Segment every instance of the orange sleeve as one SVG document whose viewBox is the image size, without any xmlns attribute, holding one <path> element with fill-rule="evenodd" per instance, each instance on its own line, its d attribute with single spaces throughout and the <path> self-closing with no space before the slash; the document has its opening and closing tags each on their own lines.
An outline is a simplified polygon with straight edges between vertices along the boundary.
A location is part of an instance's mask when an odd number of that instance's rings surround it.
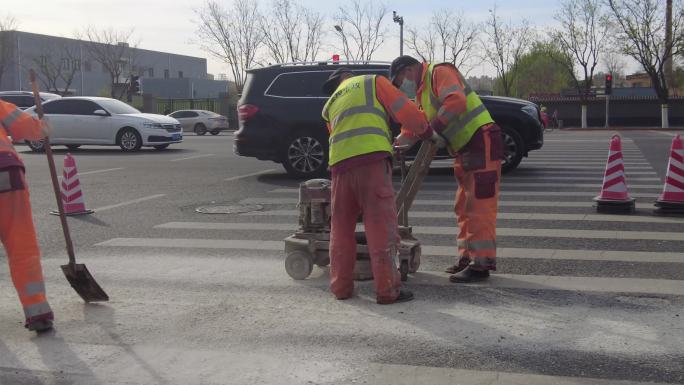
<svg viewBox="0 0 684 385">
<path fill-rule="evenodd" d="M 19 109 L 13 104 L 2 101 L 0 101 L 0 124 L 15 141 L 22 141 L 26 139 L 31 140 L 39 140 L 43 138 L 41 124 L 39 120 L 24 112 Z"/>
<path fill-rule="evenodd" d="M 433 90 L 442 104 L 441 108 L 438 110 L 437 115 L 430 123 L 434 129 L 441 130 L 445 128 L 449 123 L 454 118 L 467 110 L 467 104 L 465 90 L 465 84 L 461 81 L 461 77 L 457 69 L 451 66 L 445 65 L 435 67 L 433 74 Z"/>
<path fill-rule="evenodd" d="M 415 103 L 408 98 L 405 94 L 391 84 L 389 80 L 382 76 L 376 76 L 376 94 L 378 99 L 392 119 L 398 122 L 402 125 L 402 132 L 408 132 L 409 135 L 421 137 L 426 135 L 430 129 L 424 115 L 418 108 Z"/>
</svg>

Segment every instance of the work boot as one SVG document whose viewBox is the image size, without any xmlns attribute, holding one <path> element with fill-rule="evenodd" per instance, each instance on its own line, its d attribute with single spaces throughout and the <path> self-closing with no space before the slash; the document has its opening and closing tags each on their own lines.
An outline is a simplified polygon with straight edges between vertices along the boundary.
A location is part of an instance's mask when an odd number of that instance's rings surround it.
<svg viewBox="0 0 684 385">
<path fill-rule="evenodd" d="M 53 324 L 54 316 L 52 312 L 47 313 L 32 317 L 26 320 L 25 325 L 26 328 L 31 331 L 35 331 L 39 333 L 42 332 L 47 331 L 53 328 Z"/>
<path fill-rule="evenodd" d="M 471 267 L 468 267 L 462 271 L 449 277 L 450 282 L 457 283 L 472 283 L 484 281 L 488 279 L 490 275 L 489 270 L 476 270 Z"/>
<path fill-rule="evenodd" d="M 414 299 L 414 296 L 412 292 L 407 290 L 400 290 L 399 294 L 396 299 L 395 299 L 391 301 L 386 301 L 378 299 L 377 303 L 382 305 L 386 305 L 410 301 Z"/>
<path fill-rule="evenodd" d="M 467 268 L 470 263 L 470 262 L 469 258 L 465 257 L 460 257 L 457 263 L 445 269 L 445 272 L 449 274 L 455 274 L 460 272 Z"/>
</svg>

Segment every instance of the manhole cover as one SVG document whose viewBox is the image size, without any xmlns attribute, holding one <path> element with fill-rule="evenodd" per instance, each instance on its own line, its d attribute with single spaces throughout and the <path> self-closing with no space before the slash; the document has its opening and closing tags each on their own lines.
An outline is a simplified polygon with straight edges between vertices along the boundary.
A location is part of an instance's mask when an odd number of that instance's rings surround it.
<svg viewBox="0 0 684 385">
<path fill-rule="evenodd" d="M 246 204 L 228 205 L 222 204 L 224 205 L 208 205 L 197 207 L 195 211 L 199 213 L 208 214 L 237 214 L 263 210 L 263 206 L 254 204 Z"/>
</svg>

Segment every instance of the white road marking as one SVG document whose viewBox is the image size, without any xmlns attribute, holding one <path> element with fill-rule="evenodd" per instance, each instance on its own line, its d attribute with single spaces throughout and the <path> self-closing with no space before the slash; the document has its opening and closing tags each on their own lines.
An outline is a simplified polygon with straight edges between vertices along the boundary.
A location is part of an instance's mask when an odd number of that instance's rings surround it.
<svg viewBox="0 0 684 385">
<path fill-rule="evenodd" d="M 497 236 L 536 237 L 567 238 L 624 240 L 641 240 L 684 241 L 684 232 L 661 232 L 594 230 L 560 229 L 530 228 L 497 228 Z M 293 223 L 240 223 L 218 222 L 170 222 L 154 226 L 154 228 L 167 229 L 217 230 L 250 231 L 296 231 L 297 225 Z M 457 230 L 457 226 L 414 226 L 412 231 L 416 234 L 437 235 L 454 235 Z"/>
<path fill-rule="evenodd" d="M 125 168 L 109 168 L 111 169 L 92 170 L 94 171 L 79 172 L 78 175 L 87 175 L 96 174 L 114 171 L 122 170 Z"/>
<path fill-rule="evenodd" d="M 530 176 L 522 177 L 509 177 L 503 176 L 503 183 L 507 183 L 509 179 L 513 181 L 525 182 L 529 180 L 530 182 L 535 181 L 547 180 L 554 181 L 584 181 L 597 180 L 597 178 L 588 176 L 582 177 L 554 176 L 546 176 L 534 177 Z M 642 177 L 644 178 L 637 177 L 633 178 L 629 176 L 627 182 L 636 181 L 661 181 L 661 179 L 657 177 Z M 448 183 L 440 182 L 430 182 L 425 185 L 432 185 L 436 183 L 444 183 L 445 185 Z M 455 186 L 455 182 L 450 184 Z"/>
<path fill-rule="evenodd" d="M 501 196 L 550 196 L 559 197 L 563 196 L 582 197 L 587 197 L 592 198 L 598 194 L 598 190 L 594 192 L 552 191 L 513 191 L 501 190 Z M 456 190 L 424 190 L 419 193 L 419 195 L 429 195 L 454 194 Z M 300 190 L 296 189 L 284 188 L 280 188 L 269 191 L 269 193 L 278 194 L 298 194 Z M 656 198 L 660 196 L 660 194 L 654 193 L 638 193 L 630 193 L 629 196 L 637 198 Z M 506 187 L 505 183 L 501 186 Z"/>
<path fill-rule="evenodd" d="M 680 135 L 684 135 L 684 131 L 679 132 L 657 131 L 651 131 L 659 134 L 675 137 L 678 133 Z"/>
<path fill-rule="evenodd" d="M 504 179 L 501 183 L 502 188 L 505 187 L 537 187 L 560 188 L 593 188 L 591 189 L 601 188 L 602 184 L 598 183 L 594 184 L 576 183 L 550 183 L 538 182 L 540 183 L 526 182 L 521 183 L 513 182 L 508 182 Z M 627 180 L 628 189 L 660 189 L 664 186 L 661 184 L 637 184 L 629 183 L 632 179 Z M 444 182 L 433 182 L 425 184 L 423 187 L 431 187 L 431 186 L 443 188 L 447 188 L 451 187 L 455 188 L 458 186 L 454 180 L 454 183 Z"/>
<path fill-rule="evenodd" d="M 538 259 L 561 260 L 594 261 L 633 262 L 652 263 L 684 263 L 684 254 L 674 252 L 644 252 L 622 251 L 591 250 L 542 249 L 526 248 L 497 248 L 497 258 L 514 259 Z M 94 246 L 119 247 L 195 248 L 202 249 L 233 249 L 259 251 L 284 251 L 284 241 L 209 239 L 160 238 L 115 238 L 97 244 Z M 456 246 L 442 246 L 422 245 L 422 256 L 453 256 L 456 251 Z"/>
<path fill-rule="evenodd" d="M 226 181 L 233 181 L 242 179 L 247 178 L 252 176 L 256 176 L 268 173 L 274 171 L 276 171 L 276 169 L 268 169 L 266 170 L 265 170 L 253 173 L 227 178 L 223 180 Z"/>
<path fill-rule="evenodd" d="M 565 208 L 592 208 L 593 202 L 557 201 L 519 201 L 499 200 L 499 207 L 542 207 Z M 241 204 L 263 204 L 286 205 L 295 205 L 299 202 L 297 198 L 247 198 L 240 201 Z M 416 199 L 413 206 L 446 206 L 453 208 L 454 204 L 454 200 L 448 200 L 434 199 L 430 200 L 422 199 Z M 653 203 L 646 203 L 636 202 L 636 208 L 645 210 L 654 209 Z"/>
<path fill-rule="evenodd" d="M 116 204 L 105 206 L 93 209 L 94 211 L 99 212 L 121 207 L 142 202 L 146 201 L 160 198 L 166 196 L 166 194 L 156 194 L 136 199 L 123 202 Z"/>
<path fill-rule="evenodd" d="M 617 215 L 587 214 L 556 214 L 534 213 L 498 213 L 497 218 L 503 220 L 564 221 L 605 222 L 651 223 L 667 223 L 684 224 L 684 222 L 681 218 L 673 217 L 665 217 L 642 215 L 629 215 L 631 216 Z M 430 219 L 451 219 L 455 218 L 455 214 L 450 211 L 409 211 L 409 218 Z M 296 217 L 300 214 L 298 210 L 269 210 L 267 211 L 255 212 L 240 214 L 240 216 L 263 216 Z"/>
<path fill-rule="evenodd" d="M 215 156 L 215 154 L 203 154 L 201 155 L 197 155 L 188 157 L 173 159 L 169 161 L 171 162 L 176 162 L 186 160 L 196 159 L 201 158 Z"/>
</svg>

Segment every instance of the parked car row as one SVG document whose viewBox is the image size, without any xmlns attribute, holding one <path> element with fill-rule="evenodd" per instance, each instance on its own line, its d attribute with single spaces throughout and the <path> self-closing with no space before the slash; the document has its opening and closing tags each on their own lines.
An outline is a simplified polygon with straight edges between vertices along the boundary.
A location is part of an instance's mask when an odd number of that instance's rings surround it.
<svg viewBox="0 0 684 385">
<path fill-rule="evenodd" d="M 182 142 L 183 138 L 183 131 L 193 131 L 199 135 L 204 135 L 209 131 L 213 136 L 229 128 L 227 118 L 214 112 L 201 110 L 178 110 L 166 116 L 144 113 L 116 99 L 101 97 L 62 97 L 56 94 L 41 92 L 40 97 L 42 101 L 45 118 L 50 122 L 53 129 L 50 138 L 52 144 L 65 146 L 70 149 L 75 149 L 83 145 L 119 146 L 123 150 L 129 152 L 137 151 L 142 147 L 150 147 L 160 150 L 166 149 L 169 145 Z M 31 114 L 35 115 L 34 96 L 30 91 L 2 91 L 0 95 L 0 99 L 13 104 Z M 44 141 L 26 141 L 27 145 L 35 152 L 44 150 Z"/>
</svg>

